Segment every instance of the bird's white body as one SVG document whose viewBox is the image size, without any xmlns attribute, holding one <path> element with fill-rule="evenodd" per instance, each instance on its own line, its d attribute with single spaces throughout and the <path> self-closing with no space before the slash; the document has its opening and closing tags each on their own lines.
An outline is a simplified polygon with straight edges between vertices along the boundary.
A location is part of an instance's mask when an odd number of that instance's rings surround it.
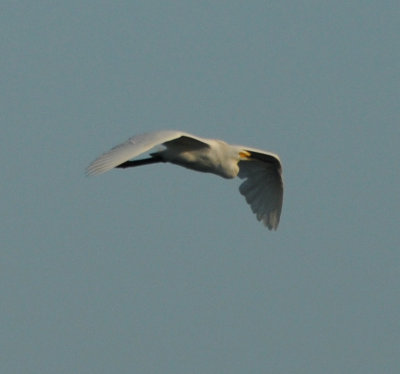
<svg viewBox="0 0 400 374">
<path fill-rule="evenodd" d="M 125 166 L 132 159 L 158 146 L 162 146 L 164 148 L 150 154 L 154 159 L 145 163 L 162 162 L 167 162 L 198 171 L 212 173 L 225 178 L 233 178 L 237 176 L 245 180 L 241 185 L 239 189 L 250 205 L 258 220 L 262 221 L 270 229 L 276 229 L 278 225 L 283 201 L 283 184 L 281 174 L 281 165 L 278 155 L 253 148 L 236 145 L 230 145 L 221 140 L 201 138 L 181 131 L 160 131 L 133 136 L 127 141 L 113 148 L 92 162 L 87 169 L 87 175 L 94 175 L 102 173 L 116 167 L 126 167 L 139 165 L 140 161 L 136 164 Z"/>
<path fill-rule="evenodd" d="M 197 149 L 190 149 L 191 145 L 184 144 L 175 146 L 167 146 L 166 149 L 158 153 L 161 156 L 166 160 L 171 163 L 201 172 L 206 172 L 215 174 L 225 178 L 233 178 L 237 176 L 239 169 L 237 162 L 234 158 L 239 152 L 236 152 L 229 146 L 225 142 L 217 140 L 212 140 L 208 142 L 208 146 Z M 233 153 L 231 157 L 226 157 L 229 153 Z"/>
</svg>

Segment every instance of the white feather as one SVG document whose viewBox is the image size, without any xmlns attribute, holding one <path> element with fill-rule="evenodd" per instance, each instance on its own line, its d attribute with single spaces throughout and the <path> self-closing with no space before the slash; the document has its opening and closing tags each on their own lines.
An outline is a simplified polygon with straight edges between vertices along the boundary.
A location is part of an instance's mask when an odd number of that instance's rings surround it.
<svg viewBox="0 0 400 374">
<path fill-rule="evenodd" d="M 283 198 L 283 185 L 281 173 L 281 165 L 278 155 L 254 148 L 250 148 L 238 145 L 230 145 L 220 140 L 202 138 L 184 132 L 168 130 L 142 134 L 134 136 L 125 142 L 116 146 L 93 161 L 86 169 L 87 175 L 95 175 L 103 173 L 159 146 L 164 146 L 163 150 L 152 153 L 153 159 L 150 163 L 161 161 L 168 162 L 198 171 L 212 173 L 227 178 L 233 178 L 237 176 L 245 180 L 239 187 L 240 192 L 245 198 L 258 220 L 263 222 L 270 230 L 278 227 L 281 213 Z"/>
</svg>

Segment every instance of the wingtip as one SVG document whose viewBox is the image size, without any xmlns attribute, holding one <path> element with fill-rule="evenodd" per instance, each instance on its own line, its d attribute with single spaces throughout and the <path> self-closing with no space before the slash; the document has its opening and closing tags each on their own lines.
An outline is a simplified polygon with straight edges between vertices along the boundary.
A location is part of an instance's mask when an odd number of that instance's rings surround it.
<svg viewBox="0 0 400 374">
<path fill-rule="evenodd" d="M 97 165 L 94 162 L 85 168 L 85 176 L 88 177 L 95 176 L 103 173 L 107 170 L 102 170 L 102 168 Z"/>
</svg>

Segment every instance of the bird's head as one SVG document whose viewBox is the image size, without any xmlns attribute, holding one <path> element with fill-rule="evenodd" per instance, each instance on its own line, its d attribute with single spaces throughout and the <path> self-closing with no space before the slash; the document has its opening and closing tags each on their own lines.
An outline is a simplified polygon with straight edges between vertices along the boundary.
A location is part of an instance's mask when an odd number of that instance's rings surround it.
<svg viewBox="0 0 400 374">
<path fill-rule="evenodd" d="M 229 156 L 225 158 L 225 161 L 223 169 L 223 176 L 227 178 L 233 178 L 237 176 L 239 172 L 239 162 L 245 160 L 249 160 L 251 155 L 252 154 L 248 151 L 238 147 L 230 147 L 227 153 Z"/>
</svg>

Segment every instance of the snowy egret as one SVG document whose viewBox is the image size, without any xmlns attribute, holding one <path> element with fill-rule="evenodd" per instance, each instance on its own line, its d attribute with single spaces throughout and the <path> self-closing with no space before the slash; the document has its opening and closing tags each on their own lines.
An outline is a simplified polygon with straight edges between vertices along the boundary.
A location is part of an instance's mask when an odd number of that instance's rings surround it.
<svg viewBox="0 0 400 374">
<path fill-rule="evenodd" d="M 103 173 L 113 168 L 126 168 L 162 162 L 167 162 L 185 167 L 196 171 L 212 173 L 225 178 L 233 178 L 237 176 L 245 181 L 240 185 L 239 190 L 246 200 L 259 221 L 263 222 L 270 230 L 277 229 L 281 213 L 283 198 L 283 191 L 282 170 L 279 157 L 275 154 L 261 150 L 238 145 L 231 145 L 221 140 L 201 138 L 181 131 L 157 131 L 134 136 L 125 142 L 116 146 L 99 157 L 86 168 L 86 175 L 95 175 Z M 130 160 L 158 146 L 162 145 L 147 158 L 136 160 Z"/>
</svg>

